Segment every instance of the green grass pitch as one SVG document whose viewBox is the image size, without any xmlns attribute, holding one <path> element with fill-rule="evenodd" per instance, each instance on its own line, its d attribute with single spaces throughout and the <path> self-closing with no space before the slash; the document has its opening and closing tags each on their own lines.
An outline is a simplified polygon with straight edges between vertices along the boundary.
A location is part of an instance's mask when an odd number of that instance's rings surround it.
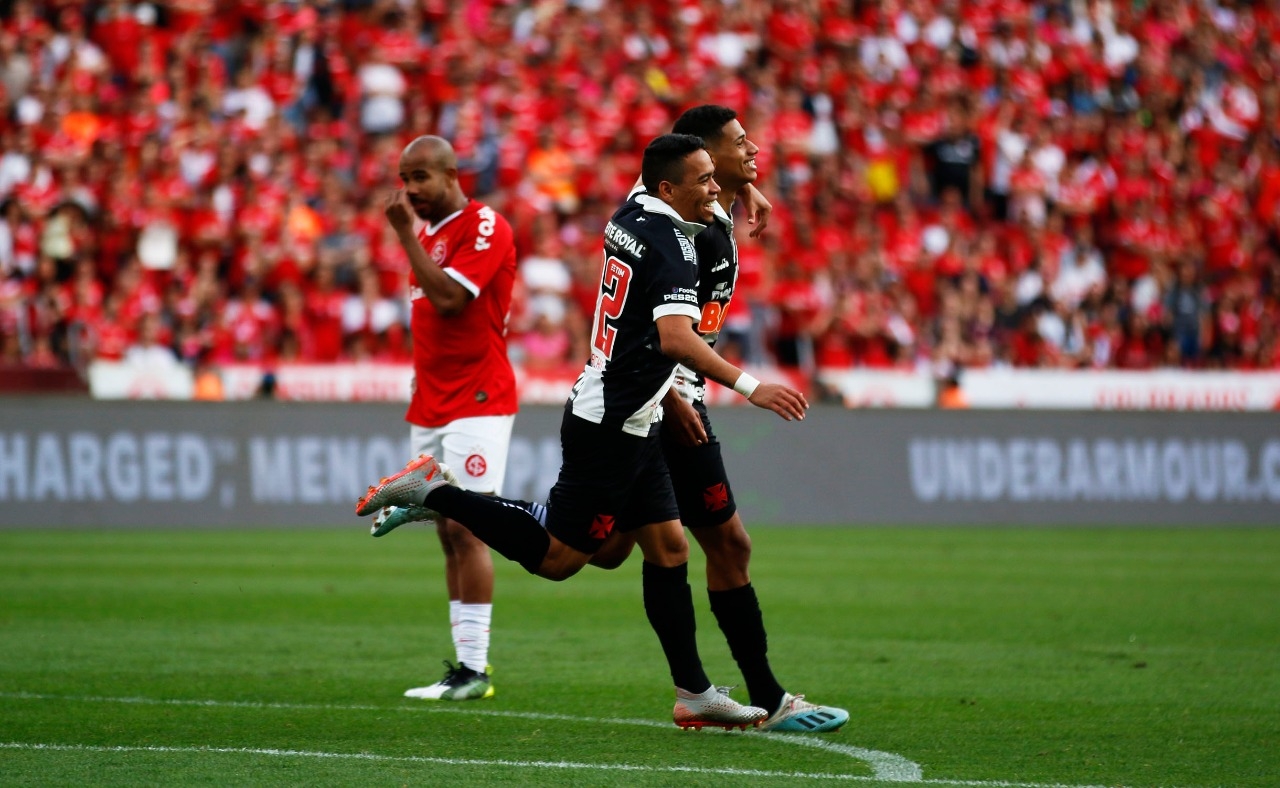
<svg viewBox="0 0 1280 788">
<path fill-rule="evenodd" d="M 810 785 L 1273 786 L 1280 784 L 1280 529 L 1102 529 L 754 528 L 753 578 L 764 608 L 774 668 L 788 689 L 852 710 L 845 729 L 826 736 L 680 731 L 669 723 L 673 694 L 659 647 L 643 616 L 639 556 L 614 573 L 591 568 L 559 585 L 532 577 L 500 558 L 492 650 L 496 698 L 446 706 L 401 698 L 403 689 L 437 679 L 450 648 L 439 549 L 430 530 L 409 527 L 376 541 L 354 520 L 350 531 L 0 531 L 0 785 L 607 785 L 640 786 Z M 691 568 L 704 664 L 717 683 L 741 683 L 702 592 L 702 557 L 695 546 Z"/>
</svg>

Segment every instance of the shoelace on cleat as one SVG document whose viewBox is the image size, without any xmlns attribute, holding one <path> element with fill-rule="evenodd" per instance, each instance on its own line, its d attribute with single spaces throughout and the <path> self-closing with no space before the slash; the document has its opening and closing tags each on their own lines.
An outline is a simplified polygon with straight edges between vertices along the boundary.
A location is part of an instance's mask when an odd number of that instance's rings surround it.
<svg viewBox="0 0 1280 788">
<path fill-rule="evenodd" d="M 805 694 L 796 694 L 789 705 L 789 709 L 793 711 L 817 711 L 821 709 L 821 706 L 808 702 L 804 700 Z"/>
<path fill-rule="evenodd" d="M 447 659 L 442 662 L 447 668 L 445 675 L 439 683 L 454 686 L 462 682 L 464 671 L 470 671 L 472 675 L 464 680 L 470 680 L 473 678 L 478 678 L 481 674 L 461 664 L 455 665 Z"/>
<path fill-rule="evenodd" d="M 458 675 L 462 669 L 461 665 L 456 666 L 451 662 L 445 659 L 442 663 L 447 668 L 444 676 L 439 683 L 444 684 L 450 684 Z"/>
</svg>

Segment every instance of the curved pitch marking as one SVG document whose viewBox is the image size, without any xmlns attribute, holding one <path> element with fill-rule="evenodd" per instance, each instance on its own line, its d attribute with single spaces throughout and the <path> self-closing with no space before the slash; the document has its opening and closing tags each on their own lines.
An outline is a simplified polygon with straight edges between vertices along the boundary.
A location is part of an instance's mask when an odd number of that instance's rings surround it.
<svg viewBox="0 0 1280 788">
<path fill-rule="evenodd" d="M 640 726 L 675 730 L 672 725 L 648 719 L 598 718 L 559 714 L 477 709 L 473 707 L 459 708 L 448 706 L 390 706 L 282 703 L 272 702 L 234 701 L 75 696 L 29 693 L 0 693 L 0 698 L 150 705 L 175 705 L 182 706 L 281 709 L 293 710 L 406 712 L 417 713 L 464 713 L 468 715 L 582 723 Z M 875 779 L 896 782 L 919 782 L 923 779 L 921 766 L 895 754 L 832 743 L 810 736 L 776 733 L 750 732 L 753 737 L 777 743 L 820 749 L 842 754 L 868 764 Z"/>
</svg>

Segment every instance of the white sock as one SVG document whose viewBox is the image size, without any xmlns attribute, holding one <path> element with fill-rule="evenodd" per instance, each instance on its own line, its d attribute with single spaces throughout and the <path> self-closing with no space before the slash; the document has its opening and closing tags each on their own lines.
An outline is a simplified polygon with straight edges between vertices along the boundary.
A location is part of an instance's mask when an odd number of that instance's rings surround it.
<svg viewBox="0 0 1280 788">
<path fill-rule="evenodd" d="M 485 672 L 488 661 L 487 657 L 489 645 L 492 604 L 469 604 L 459 603 L 457 621 L 452 630 L 457 659 L 460 663 L 477 672 Z"/>
</svg>

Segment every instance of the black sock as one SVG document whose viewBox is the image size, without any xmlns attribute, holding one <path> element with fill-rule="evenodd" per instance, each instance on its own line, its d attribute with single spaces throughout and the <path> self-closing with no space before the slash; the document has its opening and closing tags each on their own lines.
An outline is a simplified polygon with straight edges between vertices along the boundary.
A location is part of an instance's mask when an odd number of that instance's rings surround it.
<svg viewBox="0 0 1280 788">
<path fill-rule="evenodd" d="M 732 655 L 737 663 L 747 685 L 752 705 L 774 712 L 780 704 L 785 692 L 772 673 L 767 657 L 767 638 L 762 615 L 753 586 L 749 583 L 739 588 L 722 591 L 708 591 L 711 609 L 726 638 Z"/>
<path fill-rule="evenodd" d="M 469 492 L 449 485 L 443 485 L 431 491 L 425 505 L 460 523 L 478 538 L 505 558 L 518 563 L 529 572 L 536 574 L 550 548 L 550 538 L 546 530 L 530 510 L 533 505 L 522 501 L 512 501 L 498 497 Z"/>
<path fill-rule="evenodd" d="M 675 567 L 665 568 L 645 561 L 643 565 L 643 596 L 646 613 L 664 651 L 675 686 L 690 692 L 701 693 L 712 686 L 704 671 L 697 650 L 695 632 L 696 628 L 691 589 L 687 581 L 687 563 Z"/>
</svg>

